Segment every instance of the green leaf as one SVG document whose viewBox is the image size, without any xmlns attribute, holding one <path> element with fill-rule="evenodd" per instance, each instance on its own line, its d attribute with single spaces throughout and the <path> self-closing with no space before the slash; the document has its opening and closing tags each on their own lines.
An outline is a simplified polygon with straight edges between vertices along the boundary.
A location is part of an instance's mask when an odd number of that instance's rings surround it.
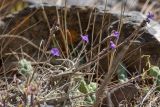
<svg viewBox="0 0 160 107">
<path fill-rule="evenodd" d="M 158 66 L 152 66 L 149 71 L 149 75 L 154 77 L 158 77 L 160 74 L 160 70 Z"/>
<path fill-rule="evenodd" d="M 118 78 L 121 83 L 127 82 L 128 80 L 127 73 L 126 69 L 127 70 L 125 66 L 126 65 L 120 64 L 118 68 Z"/>
<path fill-rule="evenodd" d="M 91 82 L 88 86 L 89 92 L 95 92 L 97 88 L 97 84 L 93 82 Z"/>
<path fill-rule="evenodd" d="M 80 92 L 86 94 L 91 93 L 96 91 L 97 85 L 96 83 L 92 82 L 89 84 L 87 84 L 84 80 L 83 78 L 80 83 L 80 86 L 78 88 Z M 86 104 L 93 104 L 96 99 L 95 93 L 91 94 L 93 95 L 89 95 L 85 97 L 84 102 Z"/>
<path fill-rule="evenodd" d="M 89 93 L 89 90 L 87 85 L 85 81 L 86 80 L 82 80 L 81 79 L 80 84 L 79 88 L 78 88 L 80 92 L 85 94 Z"/>
<path fill-rule="evenodd" d="M 158 66 L 152 66 L 149 70 L 149 75 L 152 76 L 157 80 L 154 81 L 158 84 L 156 84 L 157 86 L 157 90 L 160 91 L 160 70 Z"/>
<path fill-rule="evenodd" d="M 94 102 L 92 98 L 90 97 L 92 96 L 87 96 L 85 99 L 85 103 L 88 104 L 93 104 Z"/>
<path fill-rule="evenodd" d="M 19 62 L 19 73 L 26 77 L 27 77 L 32 74 L 33 70 L 32 66 L 30 61 L 28 61 L 25 59 L 21 59 Z"/>
</svg>

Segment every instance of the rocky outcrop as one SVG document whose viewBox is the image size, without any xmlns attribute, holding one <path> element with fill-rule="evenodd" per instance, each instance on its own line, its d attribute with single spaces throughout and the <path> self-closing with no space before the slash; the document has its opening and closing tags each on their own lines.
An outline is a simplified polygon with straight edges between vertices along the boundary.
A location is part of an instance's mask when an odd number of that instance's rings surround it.
<svg viewBox="0 0 160 107">
<path fill-rule="evenodd" d="M 106 2 L 106 0 L 66 0 L 66 5 L 69 6 L 87 6 L 91 8 L 95 7 L 98 8 L 100 7 L 104 9 Z M 107 0 L 107 4 L 108 8 L 114 7 L 114 6 L 118 7 L 116 6 L 120 7 L 122 4 L 123 3 L 124 3 L 127 9 L 131 9 L 135 8 L 138 4 L 138 0 L 126 0 L 128 1 L 124 0 Z M 43 5 L 54 6 L 65 6 L 65 0 L 24 0 L 27 2 L 31 3 L 35 5 L 40 6 L 43 4 Z"/>
</svg>

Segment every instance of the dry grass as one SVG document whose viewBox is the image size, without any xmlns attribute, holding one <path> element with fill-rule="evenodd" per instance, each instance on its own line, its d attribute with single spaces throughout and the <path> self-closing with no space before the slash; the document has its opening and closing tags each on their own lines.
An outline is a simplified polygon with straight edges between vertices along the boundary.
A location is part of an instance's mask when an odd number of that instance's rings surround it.
<svg viewBox="0 0 160 107">
<path fill-rule="evenodd" d="M 119 80 L 114 78 L 117 74 L 117 70 L 121 62 L 125 61 L 130 59 L 135 50 L 130 51 L 128 57 L 125 57 L 128 50 L 134 41 L 141 36 L 142 31 L 147 23 L 145 20 L 126 38 L 120 43 L 118 39 L 115 40 L 116 48 L 111 50 L 108 45 L 102 49 L 102 44 L 109 44 L 109 42 L 113 37 L 109 30 L 106 31 L 110 33 L 108 33 L 105 38 L 102 37 L 104 29 L 106 23 L 113 23 L 107 20 L 105 14 L 103 14 L 99 26 L 99 30 L 97 32 L 96 17 L 97 12 L 93 9 L 89 14 L 89 17 L 86 28 L 83 28 L 83 19 L 80 15 L 79 11 L 77 11 L 77 18 L 79 30 L 76 32 L 80 32 L 78 38 L 80 39 L 80 34 L 87 34 L 91 28 L 92 32 L 91 33 L 92 40 L 90 40 L 91 45 L 80 40 L 76 45 L 76 47 L 74 44 L 70 45 L 70 39 L 72 39 L 73 33 L 68 30 L 68 23 L 72 23 L 67 21 L 68 16 L 67 6 L 64 7 L 64 11 L 60 13 L 57 8 L 56 14 L 58 24 L 53 27 L 49 20 L 50 20 L 45 9 L 45 7 L 41 6 L 43 11 L 42 13 L 47 24 L 47 28 L 49 33 L 47 40 L 43 40 L 39 41 L 39 45 L 33 42 L 29 39 L 20 35 L 24 32 L 28 30 L 37 25 L 37 23 L 33 25 L 28 27 L 22 31 L 20 31 L 16 34 L 13 33 L 23 26 L 25 22 L 33 16 L 34 12 L 18 24 L 11 30 L 6 34 L 2 32 L 0 36 L 0 40 L 2 40 L 1 52 L 0 57 L 1 55 L 1 66 L 0 93 L 0 103 L 2 107 L 28 106 L 33 107 L 45 105 L 53 105 L 57 107 L 80 107 L 84 106 L 89 107 L 89 106 L 98 107 L 101 103 L 103 99 L 104 95 L 108 95 L 113 86 L 113 87 L 117 85 L 123 86 L 126 83 L 119 83 Z M 147 61 L 147 69 L 139 68 L 140 74 L 132 75 L 128 79 L 128 83 L 133 83 L 138 89 L 140 94 L 137 99 L 132 101 L 133 105 L 131 106 L 159 106 L 159 91 L 157 91 L 157 85 L 152 83 L 154 79 L 150 77 L 147 73 L 152 64 L 150 62 L 150 55 L 143 55 L 139 53 L 140 59 L 145 58 Z M 79 90 L 80 85 L 82 80 L 85 80 L 87 84 L 93 82 L 97 84 L 97 90 L 84 93 Z M 152 10 L 155 14 L 159 8 L 154 9 L 154 4 L 147 4 L 151 0 L 147 0 L 142 8 L 141 13 L 147 13 Z M 122 28 L 123 24 L 123 19 L 126 8 L 125 4 L 121 4 L 121 13 L 120 20 L 117 21 L 118 25 L 116 30 L 121 33 Z M 24 41 L 24 45 L 19 45 L 18 49 L 14 50 L 12 49 L 5 53 L 5 49 L 14 40 Z M 61 51 L 61 57 L 53 57 L 50 53 L 50 45 L 55 46 Z M 3 2 L 1 5 L 0 12 L 3 11 L 3 17 L 5 17 L 11 7 Z M 23 50 L 25 46 L 33 47 L 35 50 L 34 57 Z M 101 65 L 100 60 L 107 60 L 106 66 L 108 66 L 108 70 L 103 73 L 100 69 Z M 91 103 L 86 103 L 85 97 L 92 95 L 96 95 L 95 101 Z M 59 36 L 62 35 L 61 42 L 55 37 Z M 7 62 L 10 62 L 13 61 L 11 64 L 14 66 L 9 69 L 10 63 L 7 65 Z M 55 31 L 60 31 L 60 35 L 56 35 Z M 95 34 L 99 39 L 94 40 Z M 129 101 L 126 105 L 132 105 Z M 117 4 L 113 9 L 118 8 Z M 136 48 L 139 49 L 144 46 L 141 46 Z M 112 26 L 108 26 L 108 30 L 111 27 Z M 61 44 L 65 45 L 63 48 Z M 129 64 L 128 66 L 132 65 L 133 64 Z M 86 88 L 83 87 L 85 91 Z M 93 42 L 96 41 L 96 44 Z M 19 52 L 16 51 L 19 49 Z"/>
</svg>

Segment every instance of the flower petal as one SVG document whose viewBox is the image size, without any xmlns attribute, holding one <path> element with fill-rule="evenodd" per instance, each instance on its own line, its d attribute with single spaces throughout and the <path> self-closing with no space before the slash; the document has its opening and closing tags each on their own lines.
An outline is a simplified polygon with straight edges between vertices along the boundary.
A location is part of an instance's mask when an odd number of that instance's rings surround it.
<svg viewBox="0 0 160 107">
<path fill-rule="evenodd" d="M 111 49 L 115 49 L 116 47 L 116 45 L 112 42 L 114 41 L 110 41 L 110 47 Z"/>
<path fill-rule="evenodd" d="M 87 43 L 89 43 L 88 35 L 81 35 L 82 40 Z"/>
<path fill-rule="evenodd" d="M 54 56 L 60 56 L 60 52 L 59 52 L 58 48 L 52 48 L 51 50 L 51 54 Z"/>
</svg>

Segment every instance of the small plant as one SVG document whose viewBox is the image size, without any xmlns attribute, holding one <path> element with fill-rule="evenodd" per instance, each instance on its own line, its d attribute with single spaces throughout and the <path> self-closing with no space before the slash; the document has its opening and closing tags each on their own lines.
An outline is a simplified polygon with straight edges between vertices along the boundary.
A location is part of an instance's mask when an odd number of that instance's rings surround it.
<svg viewBox="0 0 160 107">
<path fill-rule="evenodd" d="M 95 92 L 97 87 L 97 84 L 93 82 L 92 82 L 89 84 L 86 83 L 85 80 L 81 80 L 80 83 L 80 85 L 78 89 L 81 93 L 86 94 L 92 93 L 91 94 L 85 97 L 84 102 L 86 104 L 93 104 L 96 98 L 95 96 Z"/>
<path fill-rule="evenodd" d="M 156 89 L 160 90 L 160 70 L 158 66 L 152 66 L 149 70 L 149 75 L 155 78 L 156 80 L 156 85 L 159 87 Z"/>
<path fill-rule="evenodd" d="M 118 68 L 118 78 L 121 83 L 127 82 L 128 80 L 127 73 L 124 65 L 122 64 L 120 64 Z"/>
<path fill-rule="evenodd" d="M 27 78 L 32 74 L 33 74 L 33 68 L 30 61 L 28 61 L 25 59 L 21 59 L 19 62 L 19 73 L 23 75 L 23 76 Z"/>
</svg>

